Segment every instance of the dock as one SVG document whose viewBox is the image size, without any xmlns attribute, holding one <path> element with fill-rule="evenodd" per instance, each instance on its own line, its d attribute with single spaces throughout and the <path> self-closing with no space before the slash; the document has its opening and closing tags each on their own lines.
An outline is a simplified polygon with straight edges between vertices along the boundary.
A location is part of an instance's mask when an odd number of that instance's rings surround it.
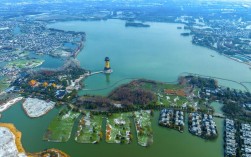
<svg viewBox="0 0 251 157">
<path fill-rule="evenodd" d="M 90 76 L 102 73 L 104 73 L 104 71 L 98 71 L 94 72 L 91 72 L 86 75 L 89 76 Z"/>
<path fill-rule="evenodd" d="M 222 114 L 218 113 L 214 113 L 213 116 L 216 117 L 220 118 L 224 118 L 226 117 Z"/>
</svg>

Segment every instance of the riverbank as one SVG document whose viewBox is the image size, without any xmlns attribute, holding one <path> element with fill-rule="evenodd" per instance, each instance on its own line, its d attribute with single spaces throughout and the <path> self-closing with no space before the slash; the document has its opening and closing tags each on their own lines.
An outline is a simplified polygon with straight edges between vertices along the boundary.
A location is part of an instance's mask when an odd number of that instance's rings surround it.
<svg viewBox="0 0 251 157">
<path fill-rule="evenodd" d="M 9 123 L 0 123 L 0 132 L 3 130 L 3 134 L 0 133 L 1 134 L 0 135 L 4 136 L 0 138 L 1 139 L 1 143 L 3 144 L 2 142 L 8 141 L 10 141 L 5 143 L 6 145 L 0 148 L 0 151 L 2 155 L 5 153 L 10 153 L 14 155 L 15 154 L 19 156 L 20 157 L 25 157 L 25 151 L 22 145 L 21 141 L 22 133 L 16 129 L 14 125 Z M 7 135 L 8 133 L 8 129 L 12 135 L 13 133 L 13 137 Z M 9 152 L 4 149 L 5 146 L 9 151 Z M 13 142 L 15 145 L 15 146 L 13 146 Z M 15 151 L 18 151 L 18 154 L 16 154 L 17 152 Z M 13 138 L 15 139 L 12 139 Z M 15 147 L 16 145 L 16 148 Z"/>
<path fill-rule="evenodd" d="M 23 147 L 21 141 L 22 133 L 16 129 L 16 128 L 13 124 L 9 123 L 0 123 L 0 137 L 1 141 L 0 146 L 0 156 L 6 157 L 9 156 L 28 157 L 40 157 L 44 155 L 50 156 L 56 154 L 57 156 L 66 157 L 70 157 L 70 156 L 63 152 L 57 149 L 51 148 L 53 149 L 47 149 L 41 152 L 35 153 L 27 153 Z M 1 144 L 4 144 L 2 147 Z"/>
<path fill-rule="evenodd" d="M 81 42 L 79 46 L 73 54 L 73 57 L 76 58 L 81 51 L 82 51 L 84 47 L 84 43 L 85 39 L 83 36 L 81 39 Z"/>
<path fill-rule="evenodd" d="M 18 97 L 13 99 L 12 99 L 5 103 L 1 104 L 0 105 L 0 112 L 2 112 L 6 110 L 10 107 L 23 99 L 23 97 Z"/>
<path fill-rule="evenodd" d="M 23 104 L 24 105 L 22 105 L 25 112 L 30 118 L 37 118 L 42 116 L 49 112 L 52 108 L 53 109 L 56 103 L 51 101 L 47 102 L 46 101 L 35 98 L 27 98 Z"/>
<path fill-rule="evenodd" d="M 52 155 L 57 155 L 59 157 L 70 157 L 69 155 L 57 149 L 53 148 L 51 149 L 47 149 L 43 151 L 36 153 L 27 153 L 28 155 L 28 157 L 36 157 L 47 156 L 45 157 L 49 156 L 50 157 Z"/>
<path fill-rule="evenodd" d="M 67 142 L 70 138 L 72 133 L 72 129 L 74 125 L 75 120 L 77 119 L 80 114 L 70 109 L 64 108 L 58 113 L 50 123 L 44 135 L 43 140 L 47 141 L 56 142 Z"/>
</svg>

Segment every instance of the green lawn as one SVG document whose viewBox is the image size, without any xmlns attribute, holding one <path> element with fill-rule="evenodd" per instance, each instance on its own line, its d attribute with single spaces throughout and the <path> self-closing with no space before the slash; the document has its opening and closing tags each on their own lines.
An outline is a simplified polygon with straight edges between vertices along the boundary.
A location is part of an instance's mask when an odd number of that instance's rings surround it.
<svg viewBox="0 0 251 157">
<path fill-rule="evenodd" d="M 52 141 L 57 142 L 67 142 L 69 139 L 71 135 L 72 129 L 75 121 L 80 114 L 81 113 L 77 113 L 71 110 L 69 110 L 65 108 L 62 112 L 61 110 L 60 112 L 51 122 L 44 136 L 44 140 Z"/>
<path fill-rule="evenodd" d="M 138 141 L 138 144 L 142 146 L 148 146 L 152 144 L 153 142 L 153 133 L 151 123 L 151 115 L 149 110 L 143 110 L 135 112 L 134 113 L 135 119 L 134 117 L 136 129 Z"/>
<path fill-rule="evenodd" d="M 96 143 L 100 142 L 101 139 L 103 134 L 102 133 L 102 118 L 101 116 L 91 115 L 90 112 L 87 112 L 86 115 L 81 118 L 79 122 L 78 131 L 77 131 L 75 140 L 80 143 Z"/>
<path fill-rule="evenodd" d="M 158 105 L 165 105 L 166 107 L 175 106 L 181 106 L 185 103 L 189 101 L 186 99 L 188 98 L 174 95 L 168 95 L 164 94 L 160 96 L 158 96 Z"/>
<path fill-rule="evenodd" d="M 32 68 L 36 67 L 40 65 L 44 62 L 44 60 L 34 59 L 31 59 L 27 60 L 18 60 L 10 62 L 5 66 L 8 68 L 15 68 L 13 67 L 21 69 L 26 68 Z"/>
<path fill-rule="evenodd" d="M 109 143 L 126 143 L 126 144 L 130 143 L 132 139 L 131 132 L 131 122 L 129 118 L 130 117 L 132 116 L 132 113 L 128 112 L 130 113 L 126 113 L 114 114 L 113 115 L 108 117 L 107 119 L 106 130 L 106 142 Z"/>
<path fill-rule="evenodd" d="M 160 92 L 162 94 L 164 93 L 164 89 L 171 89 L 176 90 L 184 88 L 184 87 L 178 84 L 172 84 L 160 83 L 158 82 L 155 84 L 147 82 L 141 82 L 140 84 L 140 88 L 147 89 L 145 90 L 150 90 L 154 92 Z"/>
</svg>

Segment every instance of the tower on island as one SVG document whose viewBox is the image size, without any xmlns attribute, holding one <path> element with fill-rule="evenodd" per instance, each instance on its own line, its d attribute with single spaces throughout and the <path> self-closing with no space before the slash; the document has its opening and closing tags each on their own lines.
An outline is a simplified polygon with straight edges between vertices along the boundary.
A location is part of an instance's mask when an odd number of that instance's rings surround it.
<svg viewBox="0 0 251 157">
<path fill-rule="evenodd" d="M 112 70 L 110 66 L 110 61 L 109 57 L 105 57 L 105 62 L 104 73 L 108 74 L 113 72 L 112 71 Z"/>
</svg>

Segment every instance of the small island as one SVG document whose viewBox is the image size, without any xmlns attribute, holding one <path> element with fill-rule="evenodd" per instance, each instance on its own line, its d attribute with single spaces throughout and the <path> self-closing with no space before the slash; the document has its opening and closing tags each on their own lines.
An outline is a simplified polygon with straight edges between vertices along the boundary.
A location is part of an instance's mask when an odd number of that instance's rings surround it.
<svg viewBox="0 0 251 157">
<path fill-rule="evenodd" d="M 131 113 L 124 113 L 120 114 L 113 114 L 107 118 L 106 129 L 106 142 L 109 143 L 117 143 L 128 144 L 131 142 L 132 138 L 131 131 L 131 127 L 130 129 L 131 123 L 129 117 L 130 115 L 131 117 Z"/>
<path fill-rule="evenodd" d="M 151 25 L 142 23 L 130 22 L 126 22 L 125 27 L 147 27 L 145 28 L 150 27 L 150 26 Z"/>
<path fill-rule="evenodd" d="M 189 132 L 194 135 L 207 139 L 213 139 L 217 138 L 218 132 L 217 134 L 216 124 L 213 120 L 213 116 L 212 115 L 204 114 L 194 113 L 190 113 L 189 116 L 188 120 L 189 128 Z"/>
<path fill-rule="evenodd" d="M 181 33 L 182 36 L 189 36 L 191 34 L 189 33 Z"/>
<path fill-rule="evenodd" d="M 94 115 L 90 112 L 86 112 L 84 116 L 80 119 L 77 132 L 76 134 L 75 141 L 81 143 L 94 143 L 92 144 L 99 143 L 101 140 L 103 135 L 101 125 L 102 127 L 102 117 L 97 115 Z"/>
<path fill-rule="evenodd" d="M 55 104 L 55 102 L 50 101 L 46 101 L 35 98 L 28 98 L 24 101 L 23 105 L 23 108 L 27 115 L 32 118 L 36 118 L 44 115 L 52 109 L 54 108 Z"/>
<path fill-rule="evenodd" d="M 142 110 L 140 111 L 134 112 L 135 119 L 134 117 L 135 122 L 136 132 L 137 132 L 138 144 L 145 147 L 149 146 L 153 144 L 153 132 L 151 124 L 151 119 L 152 115 L 150 110 Z"/>
<path fill-rule="evenodd" d="M 54 142 L 67 142 L 69 139 L 71 135 L 73 126 L 75 121 L 78 117 L 81 114 L 69 108 L 63 108 L 59 113 L 51 122 L 48 127 L 44 135 L 44 140 Z"/>
<path fill-rule="evenodd" d="M 7 123 L 0 123 L 0 140 L 1 138 L 0 147 L 0 156 L 5 157 L 15 156 L 16 157 L 31 157 L 50 156 L 54 156 L 68 157 L 70 156 L 60 150 L 54 149 L 46 149 L 41 152 L 37 153 L 32 153 L 26 152 L 22 145 L 21 141 L 22 133 L 16 129 L 16 128 L 13 124 Z"/>
<path fill-rule="evenodd" d="M 177 130 L 181 132 L 183 132 L 185 127 L 184 118 L 184 112 L 180 110 L 181 111 L 177 110 L 167 109 L 162 109 L 160 113 L 159 124 L 161 126 L 168 127 L 166 128 L 171 128 Z"/>
</svg>

